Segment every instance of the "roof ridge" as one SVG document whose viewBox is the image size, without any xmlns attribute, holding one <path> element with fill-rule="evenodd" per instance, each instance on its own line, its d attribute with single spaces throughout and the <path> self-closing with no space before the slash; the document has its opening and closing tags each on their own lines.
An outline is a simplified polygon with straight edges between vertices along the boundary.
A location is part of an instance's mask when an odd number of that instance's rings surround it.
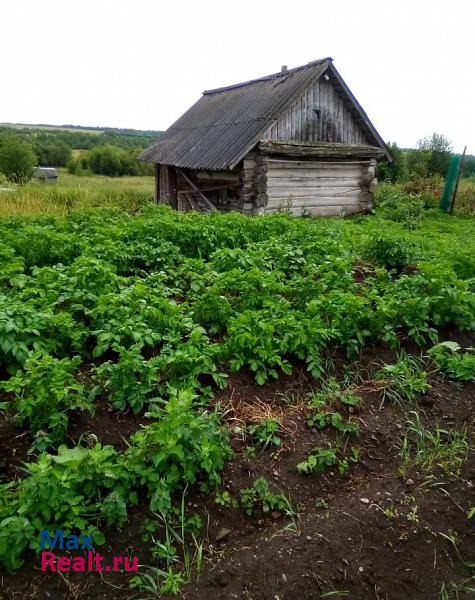
<svg viewBox="0 0 475 600">
<path fill-rule="evenodd" d="M 324 58 L 315 60 L 288 70 L 283 72 L 282 71 L 243 82 L 217 88 L 206 90 L 201 93 L 204 95 L 210 95 L 242 87 L 263 81 L 267 81 L 281 77 L 286 77 L 294 73 L 311 67 L 320 65 L 326 62 L 333 62 L 333 57 L 326 57 Z"/>
</svg>

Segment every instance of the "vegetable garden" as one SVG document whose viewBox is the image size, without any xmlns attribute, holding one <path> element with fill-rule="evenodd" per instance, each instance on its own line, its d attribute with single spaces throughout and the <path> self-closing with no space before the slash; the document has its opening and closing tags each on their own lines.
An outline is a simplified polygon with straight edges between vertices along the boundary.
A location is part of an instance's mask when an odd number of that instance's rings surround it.
<svg viewBox="0 0 475 600">
<path fill-rule="evenodd" d="M 447 216 L 387 190 L 376 214 L 349 219 L 291 218 L 284 214 L 252 219 L 238 214 L 185 214 L 150 205 L 134 216 L 109 207 L 73 212 L 67 216 L 13 217 L 0 221 L 0 562 L 6 573 L 22 572 L 37 561 L 40 530 L 91 533 L 99 548 L 135 521 L 142 568 L 103 598 L 143 598 L 180 592 L 209 594 L 194 587 L 206 547 L 206 512 L 228 513 L 273 531 L 284 520 L 286 533 L 300 540 L 306 518 L 316 510 L 326 510 L 320 482 L 330 477 L 351 483 L 368 462 L 366 437 L 373 434 L 363 411 L 368 405 L 385 415 L 392 463 L 392 481 L 436 476 L 465 481 L 472 456 L 473 419 L 469 409 L 475 378 L 475 229 L 473 216 Z M 314 584 L 314 597 L 295 586 L 280 598 L 343 597 L 362 598 L 380 583 L 338 580 L 337 574 Z M 419 416 L 417 402 L 439 387 L 465 397 L 454 405 L 449 425 Z M 95 424 L 97 414 L 128 422 L 128 434 L 112 442 Z M 467 528 L 452 545 L 468 550 L 470 494 L 457 498 L 462 526 Z M 296 499 L 270 477 L 283 453 Z M 432 591 L 452 597 L 452 582 L 435 575 Z M 292 424 L 296 424 L 306 444 L 292 451 Z M 251 475 L 243 483 L 233 470 L 242 460 Z M 453 577 L 470 581 L 471 573 L 460 563 Z M 4 589 L 26 591 L 10 573 Z M 203 582 L 219 589 L 213 597 L 229 597 L 226 585 Z M 395 507 L 380 507 L 387 521 L 394 522 Z M 92 593 L 73 596 L 70 582 L 64 597 L 100 597 Z M 217 533 L 216 543 L 227 543 L 228 529 Z M 267 598 L 264 591 L 248 589 L 250 598 Z M 398 419 L 401 429 L 388 433 Z"/>
</svg>

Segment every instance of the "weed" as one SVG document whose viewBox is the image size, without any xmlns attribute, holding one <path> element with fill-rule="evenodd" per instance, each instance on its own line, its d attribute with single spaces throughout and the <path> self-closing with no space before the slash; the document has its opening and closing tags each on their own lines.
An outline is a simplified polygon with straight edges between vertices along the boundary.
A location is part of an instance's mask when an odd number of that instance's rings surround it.
<svg viewBox="0 0 475 600">
<path fill-rule="evenodd" d="M 326 427 L 330 427 L 341 433 L 356 434 L 360 430 L 356 423 L 349 421 L 345 421 L 340 413 L 334 412 L 315 412 L 307 418 L 307 423 L 309 427 L 315 427 L 318 429 L 323 429 Z"/>
<path fill-rule="evenodd" d="M 397 518 L 398 518 L 399 514 L 397 510 L 394 506 L 390 506 L 382 510 L 385 517 L 389 520 L 393 520 Z"/>
<path fill-rule="evenodd" d="M 298 393 L 287 391 L 288 392 L 276 394 L 280 397 L 280 402 L 285 406 L 289 406 L 293 407 L 297 406 L 301 403 L 302 399 L 301 395 Z"/>
<path fill-rule="evenodd" d="M 148 567 L 147 571 L 131 578 L 129 582 L 130 587 L 152 595 L 147 597 L 151 600 L 162 594 L 168 593 L 174 596 L 178 595 L 185 580 L 181 572 L 174 572 L 170 566 L 166 571 L 157 567 Z"/>
<path fill-rule="evenodd" d="M 255 441 L 265 449 L 269 446 L 279 446 L 281 442 L 281 438 L 277 434 L 280 429 L 280 422 L 274 418 L 264 418 L 264 419 L 247 427 L 249 433 Z"/>
<path fill-rule="evenodd" d="M 339 446 L 335 448 L 331 447 L 327 449 L 321 448 L 314 448 L 306 460 L 301 462 L 297 466 L 297 470 L 301 473 L 307 474 L 310 473 L 321 473 L 330 467 L 336 466 L 341 476 L 348 474 L 351 463 L 357 463 L 359 459 L 359 449 L 352 447 L 348 455 L 341 452 Z"/>
<path fill-rule="evenodd" d="M 243 450 L 243 452 L 242 453 L 244 458 L 249 460 L 254 458 L 256 454 L 256 450 L 254 446 L 246 446 Z"/>
<path fill-rule="evenodd" d="M 375 380 L 381 382 L 382 386 L 382 393 L 383 401 L 387 398 L 393 402 L 400 403 L 414 400 L 418 394 L 423 394 L 428 391 L 431 387 L 427 380 L 427 374 L 422 368 L 421 361 L 414 357 L 401 352 L 396 363 L 385 365 L 375 373 Z"/>
<path fill-rule="evenodd" d="M 312 392 L 309 397 L 309 407 L 317 409 L 327 406 L 334 406 L 340 403 L 345 406 L 350 406 L 354 407 L 359 405 L 362 399 L 350 389 L 344 389 L 334 377 L 330 377 L 323 383 L 320 391 Z"/>
<path fill-rule="evenodd" d="M 286 515 L 290 516 L 294 515 L 294 511 L 291 505 L 289 498 L 282 493 L 276 494 L 270 491 L 269 484 L 263 477 L 258 477 L 250 488 L 245 488 L 240 490 L 240 503 L 246 515 L 250 516 L 259 510 L 265 513 L 275 510 L 283 511 Z"/>
<path fill-rule="evenodd" d="M 432 358 L 440 370 L 451 379 L 466 381 L 475 381 L 475 352 L 473 348 L 468 349 L 468 352 L 460 353 L 460 345 L 455 342 L 447 341 L 438 344 L 428 351 L 429 356 Z"/>
<path fill-rule="evenodd" d="M 215 504 L 225 507 L 225 506 L 230 507 L 235 507 L 236 502 L 228 491 L 222 491 L 224 492 L 220 492 L 216 493 L 215 498 Z"/>
<path fill-rule="evenodd" d="M 437 425 L 433 431 L 427 429 L 423 426 L 417 413 L 412 411 L 412 418 L 407 421 L 406 428 L 406 433 L 403 439 L 401 453 L 403 464 L 406 469 L 411 466 L 416 465 L 428 470 L 437 465 L 446 473 L 459 473 L 461 466 L 467 457 L 468 449 L 466 430 L 452 430 L 442 429 Z"/>
<path fill-rule="evenodd" d="M 415 523 L 419 523 L 419 519 L 418 510 L 417 506 L 407 513 L 406 517 L 408 521 Z"/>
<path fill-rule="evenodd" d="M 302 473 L 322 472 L 327 468 L 337 464 L 337 453 L 332 449 L 315 448 L 306 460 L 298 464 L 297 467 L 298 471 Z"/>
<path fill-rule="evenodd" d="M 348 457 L 344 457 L 340 460 L 338 464 L 338 468 L 339 472 L 342 476 L 347 474 L 350 468 L 350 463 L 357 463 L 359 460 L 360 453 L 358 448 L 353 447 L 350 451 L 350 455 Z"/>
</svg>

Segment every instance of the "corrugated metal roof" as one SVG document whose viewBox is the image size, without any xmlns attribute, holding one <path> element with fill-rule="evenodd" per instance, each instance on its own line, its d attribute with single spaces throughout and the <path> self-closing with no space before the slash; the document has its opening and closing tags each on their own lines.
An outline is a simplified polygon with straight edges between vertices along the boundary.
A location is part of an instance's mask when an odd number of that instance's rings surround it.
<svg viewBox="0 0 475 600">
<path fill-rule="evenodd" d="M 152 162 L 186 168 L 218 170 L 232 168 L 258 141 L 277 117 L 311 82 L 320 77 L 331 63 L 331 59 L 325 58 L 300 67 L 239 84 L 208 91 L 163 134 L 156 143 L 142 153 L 140 158 Z"/>
</svg>

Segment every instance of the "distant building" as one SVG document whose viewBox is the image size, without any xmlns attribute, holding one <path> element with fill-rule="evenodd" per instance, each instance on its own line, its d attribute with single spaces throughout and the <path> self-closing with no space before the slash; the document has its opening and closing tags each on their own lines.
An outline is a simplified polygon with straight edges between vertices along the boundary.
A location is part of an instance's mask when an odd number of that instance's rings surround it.
<svg viewBox="0 0 475 600">
<path fill-rule="evenodd" d="M 58 179 L 58 173 L 56 169 L 51 167 L 44 167 L 40 166 L 35 168 L 34 173 L 34 178 L 40 181 L 48 183 L 56 183 Z"/>
<path fill-rule="evenodd" d="M 249 214 L 264 214 L 284 208 L 295 214 L 339 215 L 366 211 L 372 208 L 375 166 L 377 159 L 390 156 L 381 137 L 329 58 L 292 69 L 282 68 L 281 72 L 250 81 L 208 91 L 149 148 L 142 153 L 141 158 L 156 164 L 156 201 L 169 204 L 180 210 L 237 210 Z"/>
</svg>

